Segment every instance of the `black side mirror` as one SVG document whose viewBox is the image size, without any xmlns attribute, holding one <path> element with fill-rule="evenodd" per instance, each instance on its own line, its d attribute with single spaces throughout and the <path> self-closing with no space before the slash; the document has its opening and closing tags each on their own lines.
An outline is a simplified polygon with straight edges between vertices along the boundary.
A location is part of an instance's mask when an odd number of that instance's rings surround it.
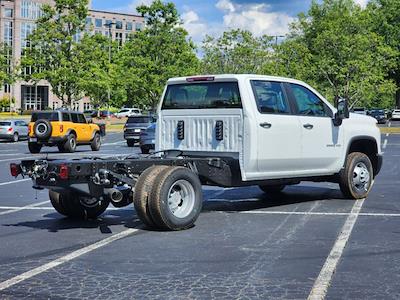
<svg viewBox="0 0 400 300">
<path fill-rule="evenodd" d="M 333 121 L 335 126 L 340 126 L 342 123 L 343 119 L 345 119 L 349 118 L 349 110 L 348 103 L 346 99 L 340 99 L 338 102 L 337 107 L 337 111 L 335 114 Z"/>
</svg>

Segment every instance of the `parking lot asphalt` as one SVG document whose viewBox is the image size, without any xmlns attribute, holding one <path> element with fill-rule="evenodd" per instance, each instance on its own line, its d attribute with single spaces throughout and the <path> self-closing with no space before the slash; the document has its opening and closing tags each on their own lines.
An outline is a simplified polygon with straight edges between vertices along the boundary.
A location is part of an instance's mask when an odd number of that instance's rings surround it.
<svg viewBox="0 0 400 300">
<path fill-rule="evenodd" d="M 225 189 L 204 187 L 204 207 L 195 227 L 189 230 L 177 232 L 150 231 L 143 227 L 132 206 L 121 209 L 110 207 L 99 220 L 83 221 L 69 220 L 56 213 L 49 203 L 47 191 L 34 191 L 29 180 L 13 179 L 8 173 L 9 163 L 33 156 L 28 153 L 26 141 L 15 144 L 0 142 L 0 299 L 220 299 L 319 299 L 322 290 L 327 290 L 326 299 L 398 299 L 400 295 L 400 161 L 400 135 L 382 135 L 384 165 L 368 198 L 363 201 L 354 201 L 343 198 L 336 184 L 307 182 L 289 187 L 279 196 L 268 196 L 256 187 Z M 83 147 L 75 154 L 62 154 L 63 157 L 78 157 L 92 155 L 124 155 L 138 152 L 138 148 L 127 148 L 120 133 L 107 135 L 100 153 L 91 152 L 89 147 Z M 43 148 L 47 152 L 35 156 L 61 156 L 52 148 Z"/>
</svg>

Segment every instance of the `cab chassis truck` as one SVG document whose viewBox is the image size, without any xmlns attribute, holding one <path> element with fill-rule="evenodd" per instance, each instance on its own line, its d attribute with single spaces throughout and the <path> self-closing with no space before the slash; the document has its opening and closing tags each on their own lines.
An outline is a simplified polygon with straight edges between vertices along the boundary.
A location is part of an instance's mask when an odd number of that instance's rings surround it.
<svg viewBox="0 0 400 300">
<path fill-rule="evenodd" d="M 133 155 L 124 157 L 65 159 L 29 159 L 10 166 L 12 176 L 30 176 L 35 189 L 48 189 L 50 201 L 57 212 L 68 217 L 84 219 L 96 218 L 104 212 L 110 203 L 117 207 L 124 207 L 133 203 L 138 216 L 148 227 L 167 230 L 182 230 L 193 226 L 202 209 L 202 185 L 211 185 L 223 187 L 235 187 L 257 185 L 266 193 L 280 193 L 286 186 L 306 181 L 338 183 L 345 197 L 355 199 L 363 198 L 367 196 L 382 165 L 382 155 L 380 147 L 380 133 L 373 118 L 349 113 L 347 101 L 342 99 L 335 108 L 315 90 L 303 82 L 287 78 L 253 75 L 218 75 L 169 79 L 165 89 L 158 110 L 156 137 L 156 153 L 144 158 Z"/>
</svg>

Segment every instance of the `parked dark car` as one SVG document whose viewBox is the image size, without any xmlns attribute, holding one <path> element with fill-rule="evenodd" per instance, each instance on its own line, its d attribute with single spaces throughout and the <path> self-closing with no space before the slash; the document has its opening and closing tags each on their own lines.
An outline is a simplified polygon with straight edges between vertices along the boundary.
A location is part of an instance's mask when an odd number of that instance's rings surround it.
<svg viewBox="0 0 400 300">
<path fill-rule="evenodd" d="M 145 130 L 151 123 L 155 122 L 155 118 L 151 116 L 130 116 L 132 117 L 128 117 L 127 121 L 124 127 L 124 137 L 127 142 L 128 147 L 133 147 L 135 143 L 139 143 L 140 137 L 141 132 Z"/>
<path fill-rule="evenodd" d="M 144 154 L 148 154 L 150 151 L 155 149 L 155 135 L 156 123 L 152 123 L 151 125 L 144 130 L 141 131 L 140 136 L 140 144 L 141 152 Z"/>
<path fill-rule="evenodd" d="M 371 109 L 369 115 L 375 118 L 379 124 L 385 124 L 387 120 L 385 113 L 386 112 L 382 109 Z"/>
<path fill-rule="evenodd" d="M 102 118 L 108 118 L 113 117 L 113 113 L 110 111 L 105 110 L 101 110 L 99 113 L 99 117 Z"/>
<path fill-rule="evenodd" d="M 98 116 L 98 111 L 96 110 L 85 110 L 84 113 L 85 117 L 88 118 L 94 118 Z"/>
</svg>

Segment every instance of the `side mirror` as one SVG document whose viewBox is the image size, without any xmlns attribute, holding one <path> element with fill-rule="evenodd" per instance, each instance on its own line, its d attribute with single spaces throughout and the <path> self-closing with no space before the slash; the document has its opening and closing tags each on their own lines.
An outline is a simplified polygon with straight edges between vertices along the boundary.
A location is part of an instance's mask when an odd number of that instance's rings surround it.
<svg viewBox="0 0 400 300">
<path fill-rule="evenodd" d="M 348 103 L 346 99 L 340 99 L 338 102 L 337 108 L 337 112 L 335 114 L 333 121 L 335 126 L 340 126 L 342 123 L 343 119 L 345 119 L 349 118 L 349 110 Z"/>
</svg>

